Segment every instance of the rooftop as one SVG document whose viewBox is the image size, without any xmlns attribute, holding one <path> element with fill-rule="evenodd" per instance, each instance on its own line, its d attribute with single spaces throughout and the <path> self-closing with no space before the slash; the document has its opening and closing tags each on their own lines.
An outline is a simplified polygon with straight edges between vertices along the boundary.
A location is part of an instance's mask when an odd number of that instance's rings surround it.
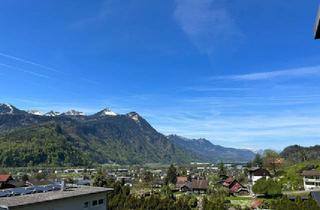
<svg viewBox="0 0 320 210">
<path fill-rule="evenodd" d="M 42 193 L 38 193 L 26 195 L 7 197 L 0 198 L 0 206 L 13 207 L 22 206 L 31 204 L 44 202 L 51 201 L 68 198 L 86 195 L 91 194 L 101 193 L 110 191 L 113 189 L 109 188 L 93 187 L 82 186 L 80 187 L 66 189 L 65 191 L 54 191 Z"/>
<path fill-rule="evenodd" d="M 320 171 L 314 170 L 306 170 L 304 171 L 303 171 L 301 175 L 304 176 L 320 176 Z"/>
<path fill-rule="evenodd" d="M 14 179 L 10 176 L 12 175 L 4 174 L 6 175 L 2 174 L 0 176 L 0 182 L 6 182 L 12 180 Z"/>
</svg>

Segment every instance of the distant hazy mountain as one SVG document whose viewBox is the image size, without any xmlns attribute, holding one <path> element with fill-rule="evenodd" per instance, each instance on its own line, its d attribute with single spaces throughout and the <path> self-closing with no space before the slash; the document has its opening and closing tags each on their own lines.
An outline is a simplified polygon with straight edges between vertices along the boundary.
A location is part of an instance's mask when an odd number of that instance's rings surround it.
<svg viewBox="0 0 320 210">
<path fill-rule="evenodd" d="M 218 162 L 216 161 L 233 162 L 246 162 L 253 159 L 255 155 L 255 153 L 249 150 L 244 149 L 240 149 L 228 148 L 217 145 L 212 144 L 211 142 L 205 139 L 188 139 L 180 136 L 174 135 L 169 135 L 168 138 L 170 140 L 177 146 L 182 148 L 195 154 L 200 158 L 207 161 L 211 161 Z"/>
</svg>

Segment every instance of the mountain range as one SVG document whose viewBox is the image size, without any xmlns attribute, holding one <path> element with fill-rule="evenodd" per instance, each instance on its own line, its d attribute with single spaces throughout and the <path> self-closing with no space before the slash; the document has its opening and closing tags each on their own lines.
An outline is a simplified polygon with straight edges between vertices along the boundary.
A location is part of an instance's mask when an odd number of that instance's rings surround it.
<svg viewBox="0 0 320 210">
<path fill-rule="evenodd" d="M 183 137 L 175 135 L 169 135 L 168 138 L 170 140 L 176 145 L 185 150 L 195 154 L 203 160 L 211 162 L 217 162 L 222 160 L 228 162 L 233 162 L 236 160 L 239 162 L 246 162 L 254 158 L 255 153 L 250 150 L 229 148 L 224 147 L 217 145 L 212 144 L 209 140 L 203 139 L 190 139 Z"/>
<path fill-rule="evenodd" d="M 147 163 L 188 163 L 192 161 L 208 161 L 212 162 L 221 161 L 235 162 L 252 160 L 254 153 L 248 150 L 241 150 L 223 147 L 215 145 L 208 141 L 203 139 L 195 140 L 187 140 L 182 137 L 174 136 L 165 136 L 157 131 L 143 118 L 137 112 L 132 112 L 125 114 L 116 114 L 109 109 L 105 109 L 92 115 L 86 115 L 80 111 L 72 110 L 62 113 L 53 111 L 43 114 L 37 110 L 29 111 L 21 110 L 9 104 L 0 104 L 0 165 L 5 166 L 50 165 L 84 165 L 100 163 L 140 164 Z"/>
</svg>

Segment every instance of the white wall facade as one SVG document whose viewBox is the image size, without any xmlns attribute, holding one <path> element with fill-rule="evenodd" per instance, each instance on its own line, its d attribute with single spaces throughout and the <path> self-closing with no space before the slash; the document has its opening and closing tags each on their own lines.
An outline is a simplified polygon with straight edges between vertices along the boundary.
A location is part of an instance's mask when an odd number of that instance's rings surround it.
<svg viewBox="0 0 320 210">
<path fill-rule="evenodd" d="M 320 177 L 318 176 L 306 176 L 303 178 L 304 184 L 304 189 L 308 191 L 315 190 L 319 190 L 320 188 Z"/>
</svg>

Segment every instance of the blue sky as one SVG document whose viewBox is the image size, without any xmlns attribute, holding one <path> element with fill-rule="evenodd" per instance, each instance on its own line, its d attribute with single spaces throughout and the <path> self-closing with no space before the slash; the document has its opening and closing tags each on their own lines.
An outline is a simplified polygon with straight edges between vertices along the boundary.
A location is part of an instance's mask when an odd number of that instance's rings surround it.
<svg viewBox="0 0 320 210">
<path fill-rule="evenodd" d="M 108 106 L 118 114 L 136 110 L 157 129 L 165 134 L 173 133 L 187 137 L 198 138 L 203 137 L 209 139 L 214 143 L 232 147 L 257 149 L 266 148 L 281 149 L 290 144 L 313 145 L 319 143 L 320 131 L 320 42 L 313 40 L 313 30 L 318 4 L 317 0 L 293 0 L 289 1 L 269 0 L 124 0 L 65 1 L 48 0 L 2 0 L 0 6 L 0 101 L 10 103 L 22 109 L 37 109 L 44 112 L 52 109 L 62 111 L 74 108 L 90 114 Z"/>
</svg>

